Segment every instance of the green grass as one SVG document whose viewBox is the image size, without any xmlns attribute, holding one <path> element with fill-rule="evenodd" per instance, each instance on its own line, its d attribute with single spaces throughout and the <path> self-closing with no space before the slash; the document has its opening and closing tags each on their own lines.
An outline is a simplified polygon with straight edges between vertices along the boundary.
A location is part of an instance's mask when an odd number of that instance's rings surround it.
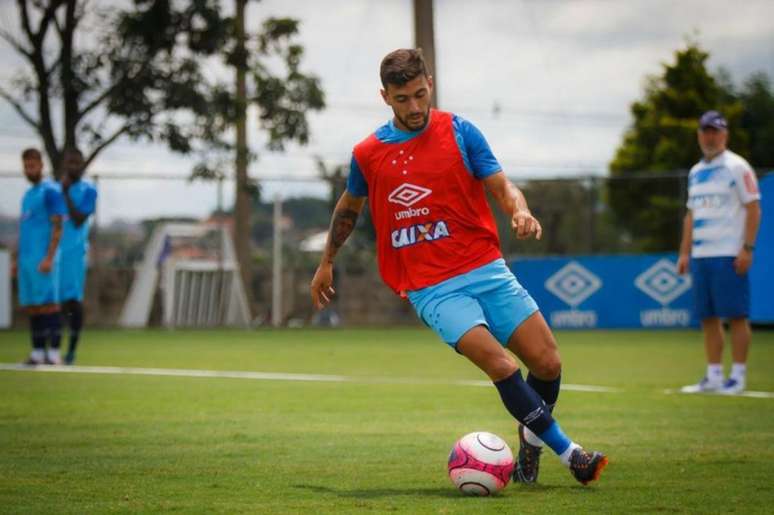
<svg viewBox="0 0 774 515">
<path fill-rule="evenodd" d="M 326 374 L 343 374 L 364 380 L 341 383 L 0 371 L 0 511 L 11 513 L 185 512 L 190 513 L 538 513 L 771 512 L 774 494 L 774 399 L 668 395 L 663 390 L 697 380 L 704 370 L 699 332 L 559 332 L 565 382 L 618 387 L 619 393 L 562 392 L 556 416 L 567 433 L 579 443 L 608 452 L 611 462 L 601 481 L 590 487 L 579 486 L 551 454 L 544 455 L 539 486 L 512 485 L 493 498 L 466 498 L 457 492 L 446 477 L 445 460 L 455 439 L 475 429 L 498 433 L 516 446 L 514 427 L 493 388 L 447 384 L 460 379 L 485 379 L 472 365 L 437 341 L 428 329 L 236 332 L 86 331 L 78 364 Z M 757 332 L 754 337 L 748 383 L 751 390 L 774 391 L 774 333 Z M 19 362 L 27 353 L 27 335 L 23 332 L 1 332 L 0 363 Z M 381 384 L 367 381 L 372 377 L 432 380 L 422 383 Z"/>
</svg>

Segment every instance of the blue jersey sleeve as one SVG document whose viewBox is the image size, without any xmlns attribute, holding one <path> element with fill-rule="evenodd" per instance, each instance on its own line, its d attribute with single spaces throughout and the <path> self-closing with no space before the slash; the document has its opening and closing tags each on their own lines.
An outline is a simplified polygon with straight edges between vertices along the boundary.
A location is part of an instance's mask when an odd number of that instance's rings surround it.
<svg viewBox="0 0 774 515">
<path fill-rule="evenodd" d="M 368 186 L 360 168 L 353 154 L 351 159 L 350 170 L 347 181 L 347 189 L 352 196 L 360 197 L 368 196 Z"/>
<path fill-rule="evenodd" d="M 83 195 L 80 202 L 76 207 L 79 212 L 87 216 L 93 214 L 96 208 L 97 192 L 94 187 L 89 185 L 84 191 Z"/>
<path fill-rule="evenodd" d="M 489 145 L 484 136 L 478 128 L 470 122 L 454 114 L 453 121 L 454 134 L 465 164 L 469 171 L 478 179 L 482 179 L 502 170 L 501 166 L 493 154 Z"/>
<path fill-rule="evenodd" d="M 44 200 L 48 216 L 63 215 L 67 214 L 67 210 L 65 202 L 61 192 L 58 188 L 52 187 L 49 187 L 45 189 Z"/>
</svg>

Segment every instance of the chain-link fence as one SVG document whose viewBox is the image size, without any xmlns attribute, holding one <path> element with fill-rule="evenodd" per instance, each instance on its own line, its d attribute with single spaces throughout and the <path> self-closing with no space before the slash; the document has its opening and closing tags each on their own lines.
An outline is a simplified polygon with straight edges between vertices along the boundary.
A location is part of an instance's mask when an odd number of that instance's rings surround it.
<svg viewBox="0 0 774 515">
<path fill-rule="evenodd" d="M 246 288 L 254 325 L 271 321 L 274 255 L 281 255 L 281 296 L 278 319 L 290 326 L 345 323 L 349 325 L 417 323 L 409 304 L 395 296 L 379 280 L 373 244 L 374 235 L 367 212 L 361 219 L 353 236 L 337 258 L 335 273 L 338 296 L 332 309 L 321 314 L 313 312 L 307 287 L 319 259 L 319 244 L 324 241 L 334 200 L 345 185 L 341 174 L 327 179 L 315 177 L 291 180 L 275 178 L 259 179 L 261 194 L 253 200 L 250 236 L 253 250 L 252 281 Z M 679 241 L 686 194 L 686 172 L 636 174 L 623 178 L 596 176 L 550 179 L 511 178 L 525 193 L 532 211 L 544 227 L 542 240 L 518 240 L 510 236 L 509 220 L 494 207 L 504 255 L 511 260 L 526 255 L 564 255 L 609 254 L 676 251 Z M 234 226 L 229 212 L 233 202 L 233 182 L 192 182 L 183 176 L 121 175 L 102 174 L 90 177 L 97 184 L 100 197 L 92 223 L 90 261 L 85 299 L 88 324 L 108 327 L 117 323 L 154 227 L 167 221 Z M 0 186 L 4 200 L 0 208 L 0 245 L 13 249 L 16 242 L 20 201 L 27 184 L 21 174 L 1 173 Z M 274 254 L 275 199 L 281 199 L 282 253 Z M 159 325 L 162 319 L 161 294 L 154 296 L 149 325 Z M 188 257 L 197 254 L 191 245 L 180 251 Z M 13 318 L 18 325 L 24 318 L 17 308 Z"/>
</svg>

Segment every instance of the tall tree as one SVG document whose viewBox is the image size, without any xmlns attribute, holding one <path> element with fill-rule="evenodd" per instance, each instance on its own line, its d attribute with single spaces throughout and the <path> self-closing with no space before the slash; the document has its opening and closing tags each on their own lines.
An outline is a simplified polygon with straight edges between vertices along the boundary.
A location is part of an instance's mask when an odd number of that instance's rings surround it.
<svg viewBox="0 0 774 515">
<path fill-rule="evenodd" d="M 611 176 L 622 179 L 644 173 L 663 175 L 663 179 L 657 179 L 645 184 L 642 180 L 610 180 L 609 201 L 619 220 L 642 251 L 659 251 L 674 250 L 679 242 L 681 217 L 685 201 L 684 180 L 680 176 L 698 160 L 701 154 L 696 141 L 697 119 L 705 110 L 716 109 L 722 111 L 729 121 L 731 147 L 745 155 L 748 149 L 748 134 L 740 125 L 743 107 L 725 81 L 714 76 L 707 70 L 706 63 L 709 56 L 696 42 L 688 42 L 685 48 L 676 52 L 674 62 L 663 66 L 662 74 L 648 78 L 643 99 L 632 103 L 633 124 L 626 132 L 610 166 Z"/>
<path fill-rule="evenodd" d="M 740 125 L 749 133 L 749 152 L 747 156 L 752 165 L 759 171 L 766 170 L 774 170 L 774 86 L 766 73 L 758 72 L 750 76 L 745 82 L 740 92 L 739 97 L 744 107 Z"/>
<path fill-rule="evenodd" d="M 246 173 L 252 154 L 246 140 L 245 119 L 248 106 L 255 106 L 268 149 L 281 150 L 289 140 L 305 144 L 310 136 L 306 111 L 324 108 L 324 96 L 317 77 L 301 72 L 303 47 L 296 42 L 300 21 L 289 18 L 267 18 L 255 33 L 244 32 L 244 11 L 247 0 L 236 0 L 236 16 L 225 16 L 220 0 L 135 0 L 128 9 L 98 9 L 88 0 L 17 0 L 20 34 L 0 30 L 0 37 L 23 57 L 29 66 L 0 94 L 39 134 L 56 174 L 64 147 L 78 144 L 85 152 L 87 165 L 119 137 L 166 142 L 173 151 L 198 154 L 201 160 L 194 168 L 193 177 L 214 178 L 226 176 L 236 162 L 236 246 L 245 284 L 250 286 L 249 196 L 258 190 Z M 238 86 L 217 76 L 218 72 L 233 68 Z M 87 29 L 85 21 L 91 14 L 100 21 Z M 54 126 L 61 121 L 61 131 Z"/>
<path fill-rule="evenodd" d="M 0 30 L 0 36 L 27 64 L 8 84 L 0 86 L 0 94 L 39 135 L 54 171 L 58 175 L 63 148 L 70 146 L 81 146 L 89 166 L 103 150 L 123 136 L 136 140 L 142 138 L 167 142 L 173 150 L 186 152 L 191 150 L 186 131 L 175 118 L 183 109 L 198 115 L 205 111 L 209 96 L 195 56 L 212 54 L 216 49 L 215 43 L 224 37 L 222 26 L 211 22 L 219 17 L 216 2 L 194 2 L 171 17 L 158 4 L 143 12 L 131 13 L 107 9 L 86 0 L 17 0 L 18 31 Z M 187 47 L 186 55 L 174 55 L 175 47 Z"/>
<path fill-rule="evenodd" d="M 324 95 L 316 76 L 303 73 L 300 68 L 304 48 L 294 40 L 299 32 L 299 21 L 291 18 L 267 18 L 256 33 L 248 33 L 245 28 L 247 0 L 235 0 L 236 11 L 234 18 L 223 18 L 221 23 L 226 30 L 226 38 L 221 55 L 226 65 L 233 68 L 235 79 L 234 87 L 221 83 L 212 89 L 217 100 L 211 105 L 205 125 L 212 128 L 200 138 L 209 157 L 197 166 L 194 176 L 204 178 L 221 177 L 226 174 L 227 162 L 235 162 L 235 248 L 244 284 L 252 291 L 250 220 L 251 197 L 257 197 L 258 185 L 247 175 L 250 160 L 255 158 L 247 140 L 247 112 L 249 105 L 257 108 L 260 127 L 267 135 L 266 146 L 272 150 L 283 150 L 286 142 L 294 141 L 304 145 L 308 142 L 310 131 L 306 116 L 307 111 L 325 108 Z M 224 155 L 235 156 L 235 161 L 228 160 Z M 235 129 L 235 139 L 231 138 L 231 128 Z"/>
</svg>

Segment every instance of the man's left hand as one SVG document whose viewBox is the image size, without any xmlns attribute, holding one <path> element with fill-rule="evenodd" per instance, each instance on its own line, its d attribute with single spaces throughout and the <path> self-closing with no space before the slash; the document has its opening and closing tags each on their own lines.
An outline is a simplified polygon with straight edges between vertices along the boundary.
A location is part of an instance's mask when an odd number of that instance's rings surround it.
<svg viewBox="0 0 774 515">
<path fill-rule="evenodd" d="M 535 238 L 539 240 L 542 235 L 542 227 L 536 218 L 528 211 L 522 211 L 520 210 L 513 214 L 511 222 L 512 229 L 518 239 L 527 239 L 534 235 Z"/>
<path fill-rule="evenodd" d="M 734 261 L 734 267 L 737 274 L 742 275 L 747 273 L 752 263 L 753 258 L 752 251 L 743 248 L 739 252 L 737 256 Z"/>
</svg>

